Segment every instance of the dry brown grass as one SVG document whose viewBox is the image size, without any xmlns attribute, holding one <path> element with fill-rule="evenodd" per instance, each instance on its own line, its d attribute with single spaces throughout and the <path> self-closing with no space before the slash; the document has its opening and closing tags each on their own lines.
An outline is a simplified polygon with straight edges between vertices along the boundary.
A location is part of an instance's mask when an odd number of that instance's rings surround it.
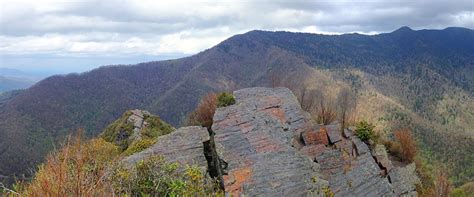
<svg viewBox="0 0 474 197">
<path fill-rule="evenodd" d="M 188 125 L 196 125 L 203 126 L 209 128 L 212 126 L 213 122 L 213 117 L 216 110 L 217 104 L 217 95 L 214 93 L 208 93 L 207 95 L 202 98 L 196 109 L 189 114 L 187 122 Z"/>
<path fill-rule="evenodd" d="M 95 196 L 110 193 L 110 187 L 105 180 L 106 172 L 107 167 L 119 153 L 118 148 L 114 145 L 99 138 L 89 141 L 83 141 L 81 134 L 73 137 L 69 137 L 62 149 L 54 152 L 47 156 L 46 162 L 40 166 L 32 182 L 24 186 L 23 191 L 18 191 L 25 196 Z"/>
</svg>

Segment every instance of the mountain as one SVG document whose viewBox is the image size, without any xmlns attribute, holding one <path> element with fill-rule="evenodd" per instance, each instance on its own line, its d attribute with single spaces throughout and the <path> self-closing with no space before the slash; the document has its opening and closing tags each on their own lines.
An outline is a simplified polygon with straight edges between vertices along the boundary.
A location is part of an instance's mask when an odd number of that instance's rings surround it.
<svg viewBox="0 0 474 197">
<path fill-rule="evenodd" d="M 210 91 L 226 91 L 255 86 L 270 86 L 272 75 L 291 81 L 303 80 L 307 86 L 330 92 L 345 87 L 352 87 L 359 95 L 357 117 L 363 118 L 376 124 L 378 129 L 386 133 L 398 128 L 406 127 L 411 128 L 417 137 L 424 156 L 431 161 L 450 164 L 455 183 L 461 183 L 474 177 L 474 142 L 474 31 L 466 28 L 448 28 L 441 30 L 413 30 L 405 27 L 393 32 L 376 35 L 347 34 L 341 35 L 323 35 L 303 33 L 256 31 L 234 36 L 209 49 L 189 57 L 173 60 L 142 63 L 131 66 L 119 65 L 102 67 L 85 73 L 53 76 L 39 82 L 30 88 L 8 99 L 0 108 L 0 158 L 8 158 L 0 160 L 0 174 L 7 175 L 28 173 L 56 143 L 78 128 L 84 128 L 89 136 L 95 136 L 109 123 L 117 118 L 128 109 L 143 109 L 159 115 L 163 120 L 177 127 L 184 122 L 186 114 L 194 108 L 202 95 Z"/>
<path fill-rule="evenodd" d="M 39 81 L 42 77 L 38 75 L 27 73 L 19 70 L 7 68 L 0 68 L 0 93 L 12 90 L 23 89 L 25 89 L 31 86 L 35 83 Z"/>
</svg>

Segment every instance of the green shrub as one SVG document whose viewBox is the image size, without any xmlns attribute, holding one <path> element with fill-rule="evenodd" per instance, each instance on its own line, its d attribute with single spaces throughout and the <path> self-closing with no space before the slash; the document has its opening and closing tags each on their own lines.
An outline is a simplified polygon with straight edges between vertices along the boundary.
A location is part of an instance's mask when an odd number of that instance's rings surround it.
<svg viewBox="0 0 474 197">
<path fill-rule="evenodd" d="M 468 197 L 463 190 L 459 188 L 456 188 L 452 190 L 450 194 L 451 197 Z"/>
<path fill-rule="evenodd" d="M 219 94 L 217 98 L 217 107 L 224 107 L 235 104 L 235 100 L 234 96 L 231 93 L 223 92 Z"/>
<path fill-rule="evenodd" d="M 118 119 L 112 123 L 107 126 L 101 134 L 101 136 L 105 141 L 113 143 L 117 145 L 122 151 L 126 149 L 129 145 L 128 138 L 132 135 L 134 127 L 132 123 L 127 123 L 127 121 L 128 117 L 133 113 L 129 111 L 127 111 Z"/>
<path fill-rule="evenodd" d="M 175 130 L 176 129 L 162 120 L 157 116 L 153 116 L 145 115 L 144 120 L 149 124 L 144 128 L 143 129 L 141 134 L 145 137 L 151 138 L 153 139 L 160 136 L 168 134 Z"/>
<path fill-rule="evenodd" d="M 356 136 L 360 138 L 363 141 L 373 140 L 377 137 L 376 136 L 373 129 L 376 127 L 372 124 L 365 121 L 361 121 L 356 124 L 356 128 L 355 132 Z"/>
<path fill-rule="evenodd" d="M 146 149 L 153 145 L 156 141 L 157 140 L 151 139 L 142 139 L 137 141 L 136 141 L 131 144 L 123 153 L 124 155 L 128 156 Z"/>
</svg>

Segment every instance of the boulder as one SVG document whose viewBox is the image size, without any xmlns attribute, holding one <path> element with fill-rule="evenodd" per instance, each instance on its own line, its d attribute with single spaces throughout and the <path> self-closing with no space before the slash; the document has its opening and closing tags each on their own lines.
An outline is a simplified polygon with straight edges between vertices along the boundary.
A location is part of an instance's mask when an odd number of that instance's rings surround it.
<svg viewBox="0 0 474 197">
<path fill-rule="evenodd" d="M 124 162 L 128 164 L 133 164 L 148 157 L 153 155 L 162 156 L 169 162 L 178 162 L 184 165 L 188 164 L 191 165 L 197 165 L 203 172 L 207 172 L 207 161 L 204 152 L 204 143 L 210 140 L 207 128 L 196 126 L 189 127 L 182 127 L 171 133 L 163 136 L 158 137 L 157 142 L 150 147 L 138 153 L 132 155 L 125 158 Z"/>
<path fill-rule="evenodd" d="M 342 140 L 342 138 L 340 130 L 340 126 L 338 125 L 328 125 L 326 126 L 325 126 L 330 143 L 334 144 Z"/>
<path fill-rule="evenodd" d="M 392 170 L 389 172 L 389 176 L 393 186 L 394 186 L 394 191 L 396 196 L 417 196 L 416 189 L 416 184 L 422 183 L 421 182 L 419 178 L 416 174 L 416 168 L 414 163 L 412 163 L 404 167 L 397 167 Z"/>
<path fill-rule="evenodd" d="M 301 133 L 311 128 L 309 115 L 301 109 L 295 96 L 287 88 L 249 88 L 233 92 L 237 103 L 223 108 L 218 108 L 215 114 L 212 129 L 215 133 L 215 140 L 217 152 L 222 160 L 228 164 L 224 178 L 225 192 L 235 196 L 245 195 L 260 196 L 304 196 L 321 193 L 323 187 L 328 183 L 320 178 L 319 165 L 293 147 L 295 139 L 300 139 Z"/>
<path fill-rule="evenodd" d="M 369 147 L 361 140 L 358 137 L 354 136 L 350 138 L 352 139 L 351 140 L 355 147 L 357 155 L 362 155 L 368 153 L 370 153 Z"/>
</svg>

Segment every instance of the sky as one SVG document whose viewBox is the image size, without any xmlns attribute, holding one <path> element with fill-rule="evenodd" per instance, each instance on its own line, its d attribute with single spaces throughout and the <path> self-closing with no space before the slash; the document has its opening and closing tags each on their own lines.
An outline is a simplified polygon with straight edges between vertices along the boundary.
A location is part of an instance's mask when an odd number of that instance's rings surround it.
<svg viewBox="0 0 474 197">
<path fill-rule="evenodd" d="M 287 31 L 330 34 L 338 34 L 355 32 L 369 34 L 393 31 L 402 26 L 408 26 L 414 29 L 441 29 L 452 26 L 474 28 L 474 0 L 404 0 L 400 1 L 388 0 L 368 0 L 358 1 L 336 0 L 242 0 L 234 1 L 222 0 L 218 1 L 212 0 L 77 0 L 0 0 L 0 67 L 14 68 L 26 71 L 51 73 L 82 72 L 102 65 L 119 64 L 131 64 L 155 60 L 172 59 L 191 55 L 211 47 L 232 36 L 254 30 Z"/>
</svg>

